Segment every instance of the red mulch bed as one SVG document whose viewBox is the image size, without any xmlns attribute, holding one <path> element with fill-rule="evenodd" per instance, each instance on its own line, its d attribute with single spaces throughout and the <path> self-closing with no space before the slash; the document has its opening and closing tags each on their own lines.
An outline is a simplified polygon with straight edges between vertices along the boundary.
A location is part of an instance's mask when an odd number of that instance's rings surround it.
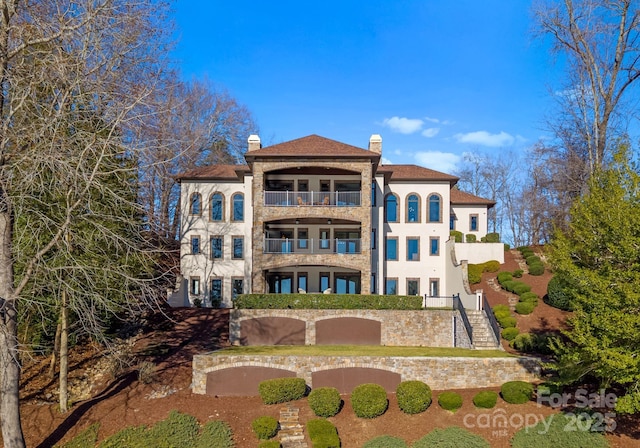
<svg viewBox="0 0 640 448">
<path fill-rule="evenodd" d="M 153 325 L 155 330 L 145 334 L 136 344 L 135 351 L 145 359 L 157 363 L 158 379 L 149 385 L 140 383 L 135 371 L 115 379 L 94 384 L 95 396 L 91 400 L 75 403 L 68 413 L 61 416 L 55 403 L 55 382 L 45 377 L 47 359 L 34 360 L 25 367 L 21 386 L 23 425 L 27 446 L 45 448 L 67 441 L 96 421 L 100 423 L 99 439 L 104 438 L 128 426 L 144 424 L 148 425 L 165 418 L 174 409 L 193 415 L 201 422 L 212 420 L 224 420 L 232 427 L 237 447 L 256 447 L 257 440 L 251 430 L 251 420 L 263 415 L 279 416 L 280 405 L 265 406 L 258 397 L 242 398 L 219 398 L 191 394 L 191 355 L 205 352 L 227 344 L 228 312 L 223 310 L 191 309 L 175 309 L 167 312 L 172 320 L 158 318 Z M 395 397 L 391 394 L 389 409 L 383 416 L 370 420 L 358 419 L 351 409 L 348 396 L 343 397 L 346 405 L 338 415 L 330 419 L 337 427 L 344 447 L 358 447 L 373 437 L 386 434 L 400 437 L 410 443 L 434 429 L 455 425 L 466 427 L 488 439 L 492 447 L 509 447 L 509 441 L 517 429 L 510 426 L 504 429 L 478 427 L 480 414 L 491 416 L 504 411 L 507 416 L 518 414 L 531 418 L 549 415 L 555 411 L 532 402 L 522 405 L 510 405 L 499 399 L 497 407 L 490 410 L 476 410 L 471 401 L 478 389 L 458 390 L 464 398 L 463 407 L 455 413 L 442 410 L 436 401 L 438 391 L 434 391 L 434 402 L 426 412 L 412 416 L 404 414 L 398 409 Z M 559 328 L 567 314 L 548 306 L 541 301 L 532 315 L 518 317 L 518 327 L 523 331 L 540 331 Z M 607 437 L 614 447 L 640 447 L 640 431 L 636 420 L 617 417 L 617 432 Z M 71 376 L 80 375 L 84 367 L 94 363 L 101 353 L 96 346 L 74 352 Z M 486 281 L 496 274 L 485 274 L 481 285 L 491 304 L 507 303 L 506 295 L 491 288 Z M 539 277 L 524 275 L 522 280 L 532 285 L 533 291 L 543 297 L 550 274 Z M 291 404 L 299 408 L 301 424 L 314 417 L 305 399 Z M 513 271 L 519 267 L 510 253 L 502 269 Z M 176 391 L 162 398 L 150 397 L 169 388 Z M 149 346 L 164 347 L 161 354 L 144 348 Z"/>
</svg>

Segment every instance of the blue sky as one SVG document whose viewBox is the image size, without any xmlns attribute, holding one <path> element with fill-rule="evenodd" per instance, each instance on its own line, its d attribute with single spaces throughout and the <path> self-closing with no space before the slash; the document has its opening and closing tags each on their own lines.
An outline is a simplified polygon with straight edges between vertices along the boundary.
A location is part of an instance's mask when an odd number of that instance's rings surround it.
<svg viewBox="0 0 640 448">
<path fill-rule="evenodd" d="M 235 0 L 178 0 L 174 6 L 178 43 L 174 53 L 185 79 L 206 78 L 228 91 L 251 110 L 259 126 L 263 145 L 278 143 L 311 134 L 316 134 L 365 148 L 372 133 L 382 134 L 383 156 L 387 163 L 413 163 L 446 172 L 454 172 L 465 152 L 523 152 L 545 135 L 544 118 L 554 104 L 549 92 L 558 88 L 559 67 L 553 64 L 545 44 L 532 37 L 531 2 L 523 0 L 426 0 L 418 1 L 386 0 L 261 1 Z"/>
</svg>

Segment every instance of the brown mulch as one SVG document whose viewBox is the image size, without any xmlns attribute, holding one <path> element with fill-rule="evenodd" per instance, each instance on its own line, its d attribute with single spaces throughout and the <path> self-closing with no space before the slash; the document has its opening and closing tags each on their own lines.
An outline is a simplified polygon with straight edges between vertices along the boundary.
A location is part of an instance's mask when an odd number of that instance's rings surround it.
<svg viewBox="0 0 640 448">
<path fill-rule="evenodd" d="M 104 380 L 94 385 L 95 395 L 92 399 L 74 404 L 68 414 L 60 414 L 55 403 L 55 382 L 46 378 L 47 359 L 34 360 L 25 367 L 21 386 L 23 427 L 28 447 L 48 448 L 69 440 L 95 422 L 100 422 L 99 440 L 126 427 L 136 425 L 150 425 L 165 418 L 174 409 L 194 416 L 202 423 L 211 420 L 224 420 L 231 426 L 237 447 L 256 447 L 258 442 L 251 429 L 251 420 L 263 415 L 279 416 L 280 405 L 265 406 L 258 397 L 211 397 L 191 394 L 191 359 L 194 354 L 206 352 L 227 344 L 228 330 L 228 312 L 224 310 L 194 309 L 175 309 L 166 311 L 171 321 L 159 315 L 152 323 L 154 330 L 147 333 L 137 341 L 134 350 L 139 359 L 157 364 L 157 379 L 150 384 L 140 383 L 134 370 L 115 379 Z M 500 399 L 496 408 L 489 410 L 476 410 L 471 401 L 478 389 L 457 390 L 463 397 L 463 407 L 455 413 L 442 410 L 436 403 L 438 391 L 434 391 L 434 402 L 426 412 L 411 416 L 399 411 L 394 395 L 390 394 L 389 410 L 381 417 L 369 420 L 357 418 L 351 409 L 348 396 L 344 396 L 344 407 L 338 415 L 329 419 L 336 425 L 344 448 L 358 447 L 375 436 L 388 434 L 399 437 L 410 443 L 434 429 L 455 425 L 466 428 L 485 437 L 493 447 L 509 447 L 509 440 L 517 430 L 518 418 L 504 428 L 482 427 L 486 419 L 502 413 L 507 416 L 519 415 L 532 421 L 555 411 L 532 402 L 522 405 L 510 405 Z M 558 327 L 567 315 L 540 302 L 534 313 L 527 317 L 519 317 L 518 327 L 532 331 Z M 613 447 L 640 447 L 640 432 L 636 420 L 617 418 L 618 430 L 608 438 Z M 71 376 L 80 375 L 85 367 L 94 363 L 101 354 L 97 346 L 74 352 Z M 523 281 L 530 283 L 537 294 L 543 297 L 550 274 L 538 277 L 524 275 Z M 506 296 L 491 289 L 486 277 L 480 286 L 484 289 L 491 304 L 506 303 Z M 301 424 L 315 417 L 304 399 L 290 404 L 300 409 Z M 513 256 L 508 255 L 503 270 L 518 269 Z"/>
</svg>

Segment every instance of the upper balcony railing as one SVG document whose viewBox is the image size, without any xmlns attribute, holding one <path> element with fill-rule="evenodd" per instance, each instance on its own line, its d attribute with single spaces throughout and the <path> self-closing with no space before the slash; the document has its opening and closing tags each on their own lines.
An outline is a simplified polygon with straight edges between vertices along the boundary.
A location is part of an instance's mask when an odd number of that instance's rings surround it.
<svg viewBox="0 0 640 448">
<path fill-rule="evenodd" d="M 331 192 L 309 191 L 264 191 L 264 205 L 267 206 L 353 206 L 361 206 L 361 191 L 349 191 L 343 192 L 337 191 Z"/>
<path fill-rule="evenodd" d="M 296 239 L 274 238 L 266 238 L 264 244 L 264 253 L 279 254 L 361 254 L 361 239 Z"/>
</svg>

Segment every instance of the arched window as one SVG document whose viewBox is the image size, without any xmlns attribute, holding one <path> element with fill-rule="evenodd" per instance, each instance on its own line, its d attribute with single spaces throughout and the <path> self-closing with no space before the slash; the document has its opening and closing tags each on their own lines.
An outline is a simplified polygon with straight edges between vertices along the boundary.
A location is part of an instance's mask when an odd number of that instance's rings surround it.
<svg viewBox="0 0 640 448">
<path fill-rule="evenodd" d="M 214 221 L 222 221 L 224 216 L 224 196 L 220 193 L 214 193 L 211 197 L 211 208 L 210 206 L 211 220 Z"/>
<path fill-rule="evenodd" d="M 428 222 L 441 222 L 441 199 L 439 195 L 435 194 L 431 194 L 428 199 L 428 209 L 429 211 Z"/>
<path fill-rule="evenodd" d="M 399 222 L 398 198 L 393 194 L 388 194 L 385 199 L 385 222 Z"/>
<path fill-rule="evenodd" d="M 191 195 L 190 202 L 190 214 L 196 215 L 200 215 L 202 210 L 201 203 L 201 195 L 198 193 L 194 193 Z"/>
<path fill-rule="evenodd" d="M 420 223 L 420 197 L 416 194 L 410 194 L 406 200 L 406 222 L 413 223 L 413 222 Z"/>
<path fill-rule="evenodd" d="M 244 198 L 241 193 L 237 193 L 232 196 L 232 221 L 244 221 Z"/>
</svg>

